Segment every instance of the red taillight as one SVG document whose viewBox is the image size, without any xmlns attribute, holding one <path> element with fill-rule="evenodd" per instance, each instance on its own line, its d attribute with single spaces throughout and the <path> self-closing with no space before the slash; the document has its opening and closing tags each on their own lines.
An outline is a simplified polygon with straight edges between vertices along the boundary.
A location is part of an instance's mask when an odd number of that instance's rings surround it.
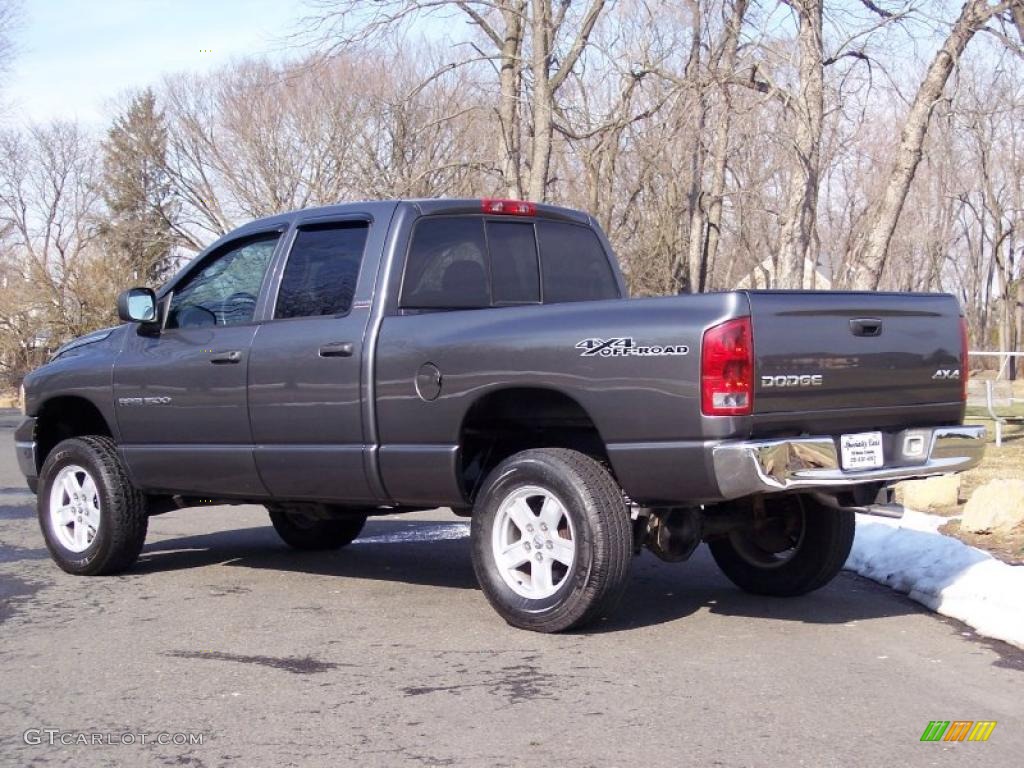
<svg viewBox="0 0 1024 768">
<path fill-rule="evenodd" d="M 521 216 L 534 216 L 536 213 L 536 204 L 532 202 L 507 199 L 482 199 L 481 204 L 483 213 L 491 214 Z"/>
<path fill-rule="evenodd" d="M 961 340 L 961 392 L 962 400 L 966 403 L 969 374 L 969 339 L 967 321 L 962 315 L 960 318 Z"/>
<path fill-rule="evenodd" d="M 748 415 L 752 413 L 753 407 L 754 364 L 752 330 L 750 316 L 727 321 L 707 330 L 703 336 L 701 356 L 701 377 L 702 413 L 707 416 Z"/>
</svg>

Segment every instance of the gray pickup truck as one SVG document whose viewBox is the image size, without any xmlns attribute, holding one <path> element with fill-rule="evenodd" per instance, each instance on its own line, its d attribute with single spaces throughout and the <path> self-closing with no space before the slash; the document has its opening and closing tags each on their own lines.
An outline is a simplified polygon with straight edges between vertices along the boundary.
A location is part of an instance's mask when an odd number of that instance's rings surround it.
<svg viewBox="0 0 1024 768">
<path fill-rule="evenodd" d="M 839 572 L 853 544 L 855 510 L 895 513 L 886 496 L 894 480 L 961 471 L 979 462 L 984 430 L 964 424 L 966 337 L 958 303 L 949 295 L 746 291 L 627 300 L 625 284 L 601 228 L 585 213 L 545 205 L 503 200 L 414 200 L 358 203 L 298 211 L 252 222 L 216 242 L 158 291 L 130 288 L 117 301 L 122 325 L 71 341 L 24 381 L 26 422 L 15 433 L 19 464 L 37 496 L 40 527 L 55 562 L 71 574 L 107 574 L 131 567 L 144 544 L 148 516 L 180 507 L 227 503 L 262 503 L 282 540 L 299 549 L 338 548 L 356 539 L 368 517 L 445 506 L 471 519 L 471 553 L 479 583 L 494 608 L 514 626 L 549 632 L 575 627 L 608 613 L 624 589 L 632 557 L 645 547 L 667 561 L 685 560 L 703 540 L 726 576 L 743 589 L 766 595 L 799 595 L 823 586 Z"/>
</svg>

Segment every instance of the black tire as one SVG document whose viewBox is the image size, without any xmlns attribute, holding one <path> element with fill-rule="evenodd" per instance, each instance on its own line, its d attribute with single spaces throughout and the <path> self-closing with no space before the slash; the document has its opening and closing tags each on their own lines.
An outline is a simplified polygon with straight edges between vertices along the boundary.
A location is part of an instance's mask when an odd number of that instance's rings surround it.
<svg viewBox="0 0 1024 768">
<path fill-rule="evenodd" d="M 84 436 L 63 440 L 50 452 L 41 469 L 37 507 L 40 526 L 48 549 L 55 562 L 66 572 L 78 575 L 106 575 L 120 572 L 130 567 L 136 560 L 144 544 L 148 525 L 146 497 L 132 485 L 112 439 L 104 436 Z M 51 498 L 54 484 L 64 469 L 78 466 L 85 474 L 67 472 L 84 482 L 86 473 L 95 485 L 99 508 L 98 524 L 86 549 L 77 552 L 65 545 L 70 526 L 60 526 L 51 514 Z M 61 497 L 71 503 L 70 497 L 65 494 Z M 68 524 L 74 529 L 75 521 Z"/>
<path fill-rule="evenodd" d="M 633 552 L 632 524 L 621 490 L 604 466 L 586 455 L 568 449 L 532 449 L 515 454 L 501 463 L 488 476 L 477 499 L 471 523 L 472 560 L 477 579 L 490 604 L 511 626 L 548 633 L 580 627 L 612 612 L 627 583 Z M 537 488 L 557 498 L 562 522 L 558 532 L 535 535 L 540 544 L 532 552 L 543 557 L 547 543 L 540 536 L 559 536 L 561 546 L 571 536 L 572 562 L 546 585 L 555 591 L 537 600 L 516 592 L 506 580 L 513 571 L 499 568 L 493 544 L 503 503 L 518 494 L 528 493 Z M 524 578 L 529 564 L 529 580 L 533 582 L 533 561 L 522 563 Z M 549 572 L 560 565 L 550 556 Z M 524 547 L 529 543 L 523 533 Z"/>
<path fill-rule="evenodd" d="M 359 536 L 366 522 L 366 516 L 356 514 L 336 519 L 321 519 L 313 518 L 279 507 L 267 507 L 273 527 L 283 541 L 294 549 L 308 551 L 320 551 L 337 549 L 349 544 Z"/>
<path fill-rule="evenodd" d="M 802 595 L 823 587 L 837 575 L 849 556 L 855 534 L 855 516 L 851 510 L 834 510 L 806 496 L 789 496 L 774 501 L 787 507 L 771 520 L 779 521 L 788 516 L 791 529 L 793 520 L 798 520 L 798 528 L 791 532 L 793 547 L 785 552 L 785 557 L 778 555 L 778 530 L 773 535 L 749 529 L 735 530 L 727 536 L 709 542 L 710 553 L 726 577 L 741 589 L 755 594 L 786 597 Z M 761 543 L 767 535 L 776 542 L 774 546 L 764 547 Z"/>
</svg>

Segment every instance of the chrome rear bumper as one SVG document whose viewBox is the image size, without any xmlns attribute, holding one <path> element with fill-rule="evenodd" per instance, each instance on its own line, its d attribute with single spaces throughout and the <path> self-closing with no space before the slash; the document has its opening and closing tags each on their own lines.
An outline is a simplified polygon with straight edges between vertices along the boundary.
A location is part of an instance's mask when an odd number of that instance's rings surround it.
<svg viewBox="0 0 1024 768">
<path fill-rule="evenodd" d="M 832 488 L 876 482 L 888 482 L 963 471 L 977 465 L 984 455 L 986 429 L 977 425 L 910 429 L 888 435 L 885 466 L 876 469 L 845 471 L 841 468 L 837 439 L 829 436 L 752 441 L 723 442 L 713 448 L 714 473 L 723 499 L 734 499 L 758 493 L 770 493 L 798 489 Z M 928 449 L 913 457 L 906 449 L 922 440 Z"/>
</svg>

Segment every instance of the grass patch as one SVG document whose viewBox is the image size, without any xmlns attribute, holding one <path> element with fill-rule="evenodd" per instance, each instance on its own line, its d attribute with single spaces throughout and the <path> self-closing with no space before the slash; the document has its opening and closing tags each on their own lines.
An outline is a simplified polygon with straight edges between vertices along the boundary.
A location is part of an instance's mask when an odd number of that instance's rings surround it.
<svg viewBox="0 0 1024 768">
<path fill-rule="evenodd" d="M 994 556 L 1012 565 L 1024 565 L 1024 525 L 1018 526 L 1010 532 L 990 533 L 981 534 L 968 532 L 960 530 L 960 519 L 954 519 L 939 528 L 940 533 L 958 538 L 971 546 L 988 551 Z"/>
<path fill-rule="evenodd" d="M 991 420 L 978 419 L 968 416 L 965 423 L 978 424 L 986 427 L 988 431 L 987 445 L 984 460 L 976 467 L 961 474 L 961 496 L 966 500 L 974 489 L 991 480 L 998 479 L 1010 479 L 1024 477 L 1024 425 L 1005 425 L 1003 432 L 1003 445 L 997 448 L 994 442 L 994 431 Z"/>
<path fill-rule="evenodd" d="M 1009 418 L 1024 418 L 1024 402 L 1015 402 L 1010 405 L 997 405 L 993 408 L 998 416 Z M 969 419 L 978 419 L 991 424 L 992 421 L 988 413 L 987 407 L 983 405 L 969 405 L 966 409 L 966 417 Z"/>
</svg>

